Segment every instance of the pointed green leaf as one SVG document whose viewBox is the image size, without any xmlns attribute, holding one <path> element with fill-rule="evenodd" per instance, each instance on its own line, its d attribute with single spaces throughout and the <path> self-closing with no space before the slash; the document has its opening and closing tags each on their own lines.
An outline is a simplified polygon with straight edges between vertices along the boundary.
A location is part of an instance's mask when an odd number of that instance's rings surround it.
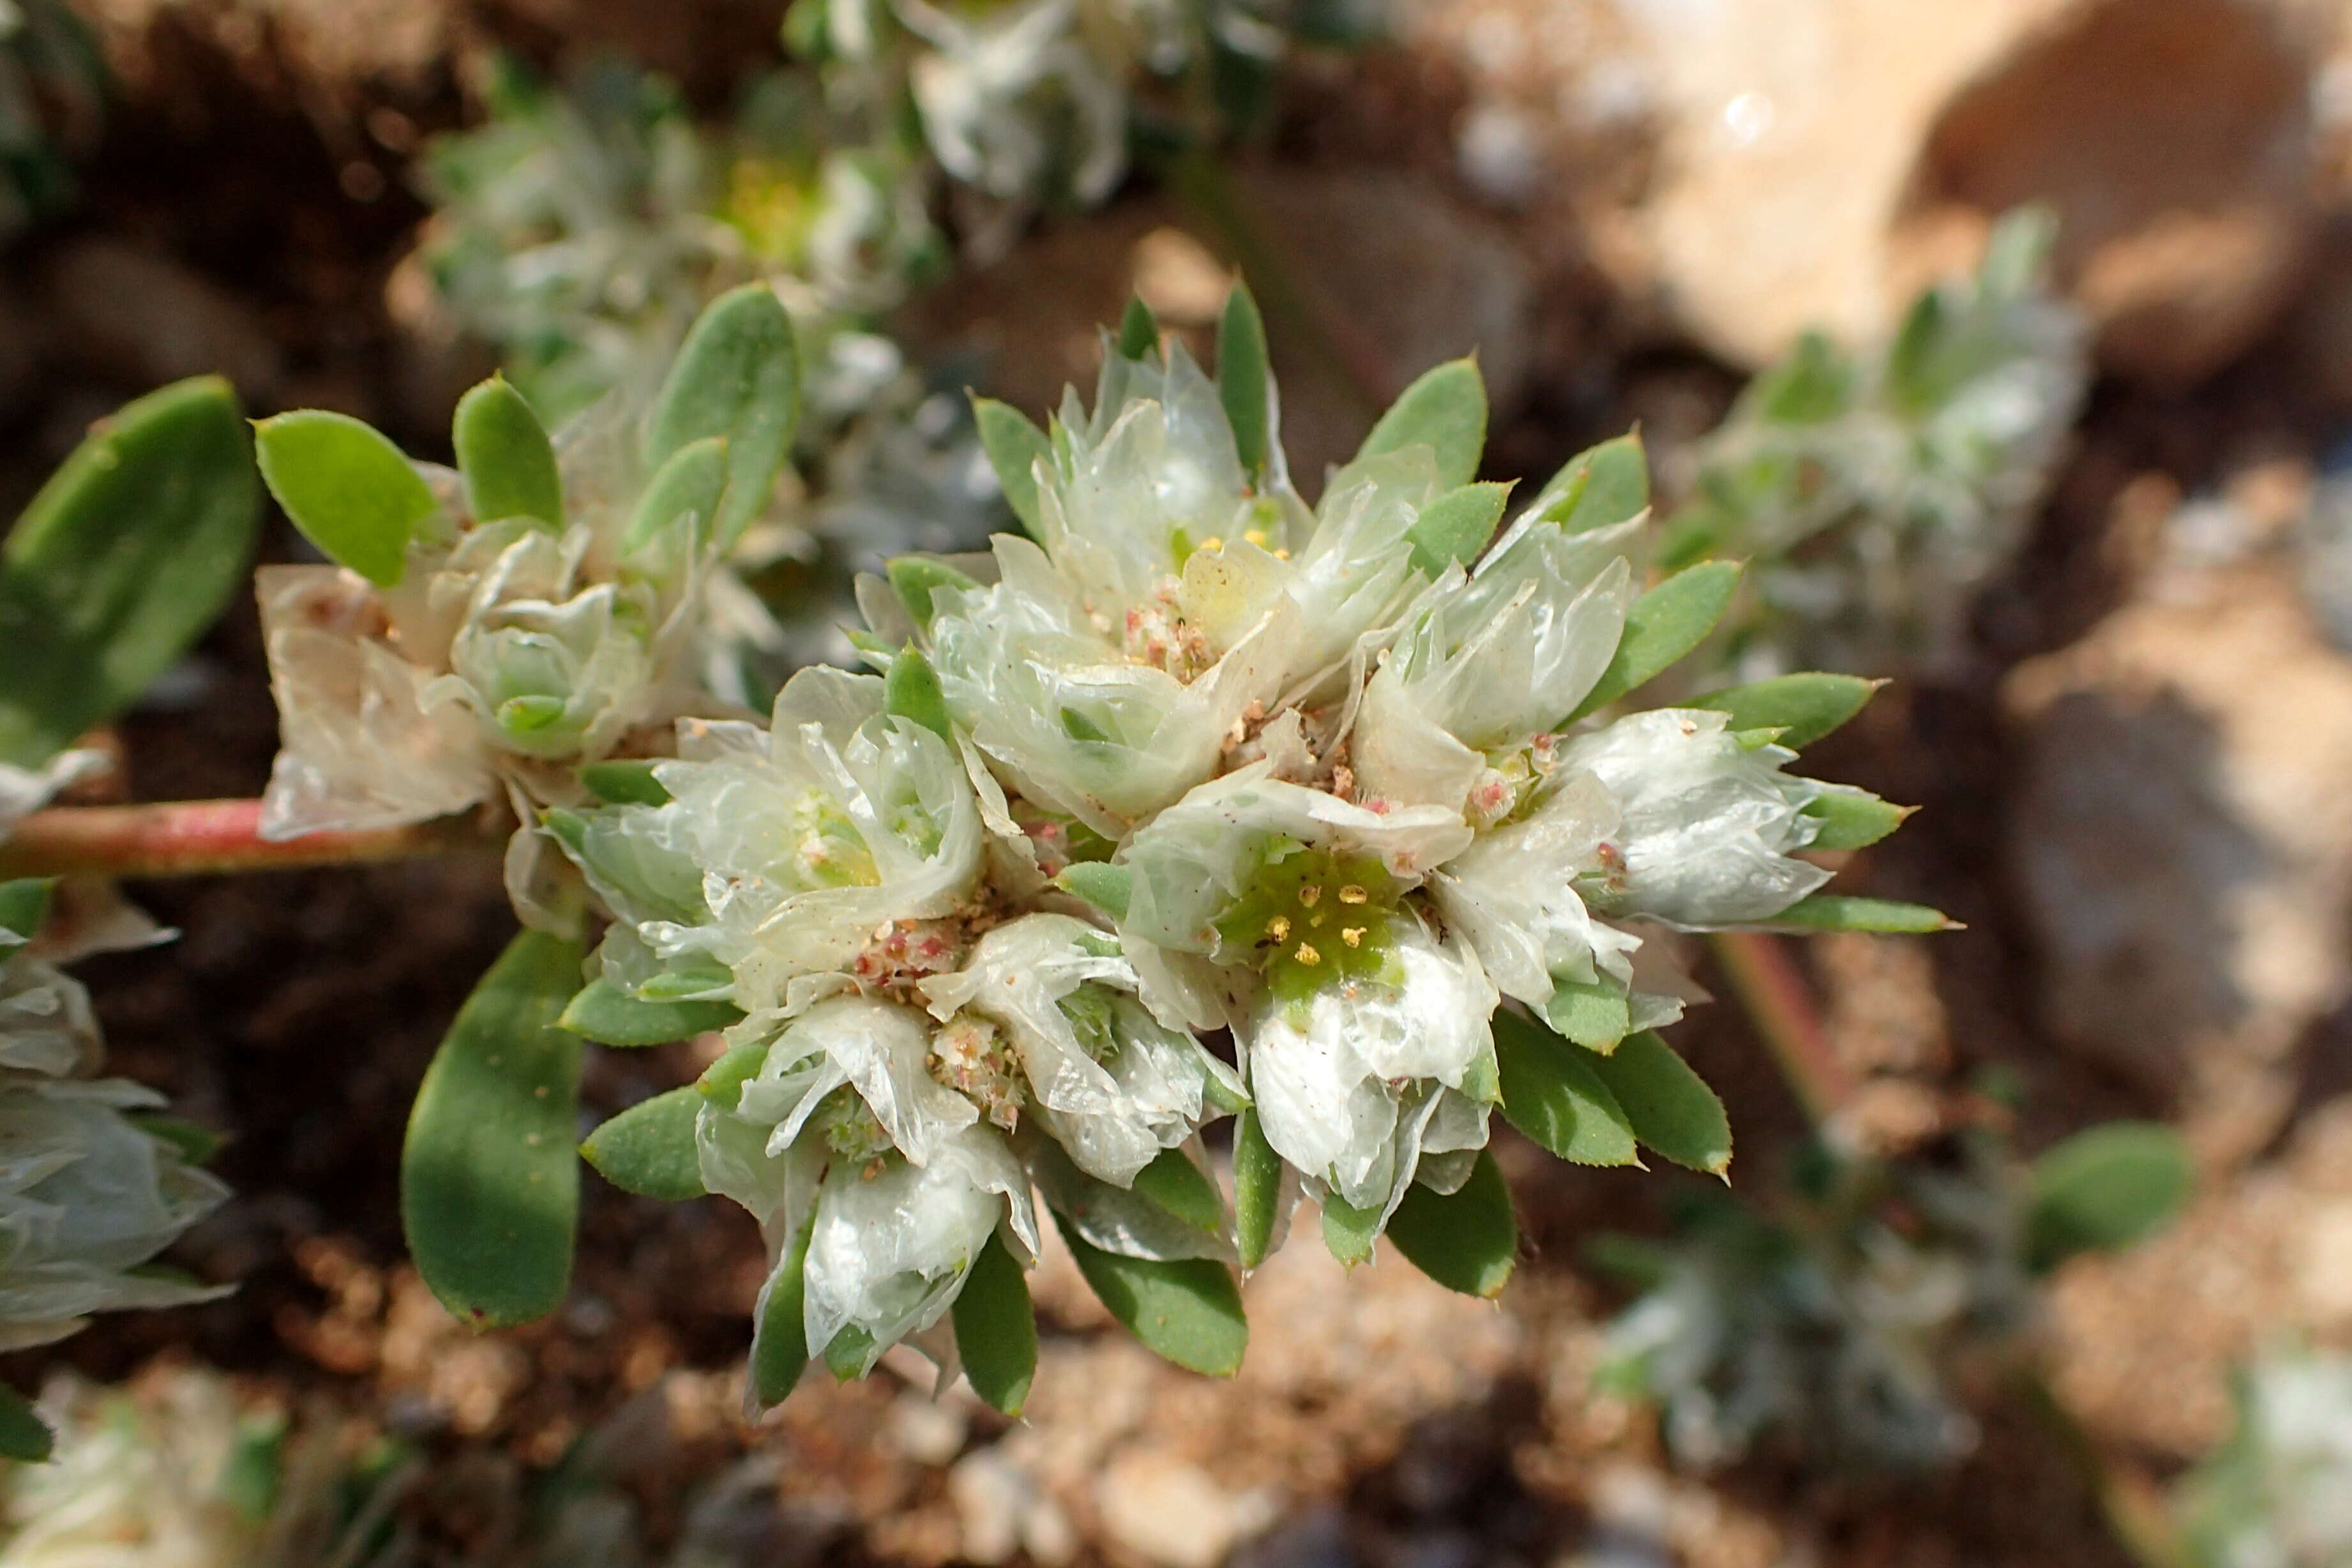
<svg viewBox="0 0 2352 1568">
<path fill-rule="evenodd" d="M 1730 604 L 1741 570 L 1736 563 L 1710 562 L 1689 567 L 1649 589 L 1630 607 L 1619 646 L 1610 666 L 1571 718 L 1583 717 L 1646 683 L 1691 651 L 1712 631 Z"/>
<path fill-rule="evenodd" d="M 0 647 L 6 649 L 5 689 L 0 689 L 0 762 L 31 768 L 44 763 L 86 731 L 121 714 L 212 625 L 230 598 L 246 588 L 261 508 L 250 439 L 232 389 L 217 377 L 205 377 L 164 387 L 102 419 L 27 505 L 0 552 Z"/>
<path fill-rule="evenodd" d="M 665 460 L 642 491 L 624 536 L 624 553 L 635 552 L 657 538 L 681 518 L 691 516 L 696 538 L 709 537 L 722 507 L 731 476 L 728 442 L 724 437 L 710 437 L 685 445 Z"/>
<path fill-rule="evenodd" d="M 1333 1258 L 1350 1268 L 1371 1260 L 1381 1230 L 1381 1215 L 1378 1209 L 1358 1208 L 1332 1191 L 1325 1195 L 1322 1206 L 1322 1232 L 1327 1249 Z"/>
<path fill-rule="evenodd" d="M 885 679 L 885 703 L 887 713 L 908 720 L 935 733 L 953 746 L 955 739 L 940 681 L 929 661 L 920 651 L 910 645 L 898 653 Z"/>
<path fill-rule="evenodd" d="M 971 402 L 981 440 L 1009 505 L 1024 530 L 1034 538 L 1042 537 L 1034 464 L 1038 459 L 1050 459 L 1051 446 L 1045 433 L 1019 411 L 1002 402 L 975 395 Z"/>
<path fill-rule="evenodd" d="M 0 1458 L 26 1463 L 42 1463 L 51 1459 L 56 1436 L 32 1404 L 11 1386 L 0 1383 Z"/>
<path fill-rule="evenodd" d="M 696 1140 L 696 1122 L 706 1098 L 691 1085 L 650 1098 L 601 1123 L 581 1145 L 581 1155 L 609 1182 L 629 1193 L 670 1202 L 685 1201 L 705 1193 Z"/>
<path fill-rule="evenodd" d="M 1686 706 L 1727 712 L 1733 729 L 1777 728 L 1783 731 L 1780 743 L 1800 751 L 1843 726 L 1858 713 L 1885 682 L 1846 675 L 1809 672 L 1779 677 L 1695 698 Z"/>
<path fill-rule="evenodd" d="M 612 760 L 586 764 L 579 768 L 579 781 L 598 801 L 609 805 L 635 805 L 656 806 L 667 804 L 672 797 L 655 774 L 653 759 Z"/>
<path fill-rule="evenodd" d="M 1516 1267 L 1519 1233 L 1507 1188 L 1490 1148 L 1480 1151 L 1469 1179 L 1454 1194 L 1444 1194 L 1417 1183 L 1407 1191 L 1387 1226 L 1389 1239 L 1407 1259 L 1435 1282 L 1459 1293 L 1490 1300 L 1499 1295 Z"/>
<path fill-rule="evenodd" d="M 229 1141 L 226 1135 L 184 1119 L 152 1113 L 131 1113 L 126 1118 L 142 1131 L 172 1149 L 186 1163 L 200 1167 L 207 1166 Z"/>
<path fill-rule="evenodd" d="M 992 1234 L 971 1267 L 951 1309 L 959 1358 L 974 1392 L 992 1408 L 1008 1416 L 1018 1416 L 1033 1386 L 1037 1359 L 1037 1337 L 1034 1309 L 1022 1268 L 998 1236 Z"/>
<path fill-rule="evenodd" d="M 836 1381 L 847 1382 L 864 1377 L 875 1354 L 876 1347 L 873 1336 L 861 1327 L 852 1324 L 842 1328 L 825 1348 L 823 1358 Z"/>
<path fill-rule="evenodd" d="M 397 585 L 404 574 L 408 544 L 421 533 L 447 526 L 440 505 L 424 479 L 394 444 L 361 420 L 328 411 L 299 410 L 260 421 L 255 427 L 259 469 L 272 494 L 295 525 L 326 555 L 379 586 Z"/>
<path fill-rule="evenodd" d="M 1696 1073 L 1653 1030 L 1628 1036 L 1610 1056 L 1588 1055 L 1586 1061 L 1615 1099 L 1639 1143 L 1668 1160 L 1719 1177 L 1727 1171 L 1732 1152 L 1732 1134 L 1721 1102 Z"/>
<path fill-rule="evenodd" d="M 543 1316 L 561 1304 L 568 1287 L 577 1209 L 578 1167 L 574 1148 L 581 1047 L 580 1037 L 554 1026 L 577 988 L 583 954 L 578 942 L 527 930 L 515 938 L 461 1008 L 423 1081 L 408 1125 L 402 1163 L 403 1223 L 418 1270 L 439 1300 L 461 1320 L 478 1327 L 511 1325 Z"/>
<path fill-rule="evenodd" d="M 1581 1047 L 1604 1054 L 1610 1053 L 1631 1030 L 1630 995 L 1623 988 L 1607 982 L 1587 983 L 1555 981 L 1554 995 L 1544 1009 L 1545 1020 L 1554 1032 Z"/>
<path fill-rule="evenodd" d="M 0 882 L 0 958 L 30 941 L 46 919 L 49 898 L 56 883 L 55 878 L 26 878 Z"/>
<path fill-rule="evenodd" d="M 2116 1250 L 2135 1244 L 2168 1222 L 2192 1194 L 2196 1174 L 2187 1147 L 2171 1129 L 2153 1122 L 2116 1122 L 2090 1128 L 2049 1149 L 2033 1164 L 2026 1225 L 2029 1265 L 2039 1272 L 2083 1252 Z"/>
<path fill-rule="evenodd" d="M 1265 1135 L 1254 1105 L 1240 1111 L 1233 1150 L 1236 1236 L 1240 1260 L 1244 1268 L 1254 1268 L 1262 1264 L 1269 1252 L 1279 1216 L 1277 1209 L 1283 1187 L 1284 1165 Z"/>
<path fill-rule="evenodd" d="M 1165 1149 L 1134 1177 L 1132 1191 L 1189 1225 L 1211 1233 L 1222 1233 L 1225 1222 L 1223 1199 L 1214 1182 L 1181 1149 Z"/>
<path fill-rule="evenodd" d="M 1122 358 L 1139 362 L 1160 347 L 1159 327 L 1151 310 L 1139 297 L 1131 297 L 1125 310 L 1116 342 L 1116 351 Z"/>
<path fill-rule="evenodd" d="M 1860 849 L 1881 840 L 1898 828 L 1915 809 L 1889 803 L 1870 793 L 1847 786 L 1826 785 L 1822 794 L 1803 807 L 1803 814 L 1821 824 L 1809 847 L 1829 850 Z"/>
<path fill-rule="evenodd" d="M 763 511 L 787 459 L 799 419 L 801 396 L 799 356 L 789 316 L 766 283 L 750 283 L 722 295 L 707 307 L 689 331 L 653 409 L 646 439 L 646 464 L 657 470 L 689 444 L 713 437 L 727 439 L 728 484 L 717 512 L 715 536 L 722 548 L 731 544 L 746 525 Z"/>
<path fill-rule="evenodd" d="M 453 422 L 453 443 L 470 511 L 478 523 L 524 516 L 560 531 L 564 525 L 562 490 L 554 452 L 548 434 L 522 394 L 498 375 L 470 389 L 458 402 Z"/>
<path fill-rule="evenodd" d="M 1125 920 L 1130 896 L 1131 876 L 1128 867 L 1103 862 L 1077 862 L 1067 867 L 1053 879 L 1055 885 L 1081 899 L 1115 924 Z"/>
<path fill-rule="evenodd" d="M 750 1356 L 749 1375 L 755 1407 L 762 1411 L 782 1402 L 796 1386 L 811 1359 L 805 1333 L 805 1261 L 814 1230 L 813 1216 L 804 1216 L 761 1289 L 755 1304 L 753 1341 Z"/>
<path fill-rule="evenodd" d="M 1814 894 L 1798 901 L 1762 924 L 1801 931 L 1854 931 L 1888 933 L 1928 933 L 1958 928 L 1957 924 L 1940 911 L 1926 906 L 1855 896 Z"/>
<path fill-rule="evenodd" d="M 705 1000 L 647 1001 L 633 995 L 609 979 L 600 976 L 572 995 L 558 1021 L 561 1027 L 610 1047 L 642 1047 L 663 1044 L 728 1027 L 742 1019 L 743 1012 L 728 1003 Z"/>
<path fill-rule="evenodd" d="M 1806 331 L 1784 358 L 1756 377 L 1739 397 L 1739 413 L 1757 420 L 1783 425 L 1811 425 L 1826 422 L 1844 413 L 1852 405 L 1855 376 L 1852 362 L 1822 332 Z"/>
<path fill-rule="evenodd" d="M 1630 434 L 1598 445 L 1570 459 L 1545 487 L 1546 515 L 1571 534 L 1632 521 L 1651 504 L 1647 457 L 1638 434 Z"/>
<path fill-rule="evenodd" d="M 762 1069 L 770 1049 L 767 1042 L 749 1042 L 733 1047 L 702 1072 L 694 1087 L 709 1100 L 723 1110 L 734 1110 L 739 1104 L 743 1086 Z"/>
<path fill-rule="evenodd" d="M 1597 1166 L 1625 1166 L 1638 1163 L 1634 1133 L 1625 1112 L 1580 1050 L 1507 1010 L 1496 1014 L 1494 1026 L 1505 1116 L 1519 1131 L 1552 1154 L 1575 1163 Z"/>
<path fill-rule="evenodd" d="M 1229 294 L 1219 326 L 1217 353 L 1217 386 L 1244 472 L 1254 475 L 1264 474 L 1270 459 L 1273 433 L 1273 407 L 1270 361 L 1262 317 L 1247 287 L 1237 284 Z"/>
<path fill-rule="evenodd" d="M 1406 532 L 1413 569 L 1433 578 L 1448 564 L 1458 563 L 1466 567 L 1475 562 L 1494 536 L 1505 509 L 1511 487 L 1507 483 L 1486 482 L 1467 485 L 1442 495 L 1426 507 Z"/>
<path fill-rule="evenodd" d="M 1085 1279 L 1109 1313 L 1150 1351 L 1175 1364 L 1208 1375 L 1229 1376 L 1238 1370 L 1246 1348 L 1247 1327 L 1237 1285 L 1226 1267 L 1209 1259 L 1139 1260 L 1095 1248 L 1057 1214 L 1056 1223 Z"/>
<path fill-rule="evenodd" d="M 1357 454 L 1359 459 L 1418 445 L 1428 445 L 1436 455 L 1441 487 L 1450 490 L 1470 482 L 1476 475 L 1486 435 L 1487 402 L 1482 376 L 1473 356 L 1435 366 L 1412 383 L 1378 422 Z"/>
<path fill-rule="evenodd" d="M 936 613 L 934 595 L 945 589 L 969 590 L 979 586 L 975 580 L 950 564 L 927 556 L 908 555 L 893 558 L 886 565 L 887 577 L 918 627 L 927 630 Z"/>
</svg>

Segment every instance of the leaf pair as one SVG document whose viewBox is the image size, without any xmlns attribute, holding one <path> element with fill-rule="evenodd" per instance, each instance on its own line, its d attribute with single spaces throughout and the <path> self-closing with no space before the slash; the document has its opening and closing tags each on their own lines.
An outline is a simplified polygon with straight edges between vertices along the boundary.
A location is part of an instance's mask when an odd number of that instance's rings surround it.
<svg viewBox="0 0 2352 1568">
<path fill-rule="evenodd" d="M 1720 1176 L 1728 1170 L 1732 1151 L 1731 1131 L 1721 1102 L 1695 1071 L 1653 1030 L 1628 1035 L 1605 1052 L 1577 1046 L 1507 1009 L 1495 1015 L 1494 1026 L 1506 1118 L 1524 1134 L 1559 1158 L 1588 1166 L 1638 1164 L 1637 1146 L 1694 1170 Z"/>
<path fill-rule="evenodd" d="M 724 550 L 765 507 L 788 458 L 800 411 L 800 366 L 790 320 L 770 289 L 754 283 L 714 300 L 691 327 L 646 424 L 642 458 L 650 475 L 624 542 L 633 550 L 690 513 Z M 293 522 L 323 553 L 383 588 L 403 580 L 412 543 L 448 532 L 452 525 L 428 482 L 394 444 L 361 420 L 325 410 L 299 410 L 262 421 L 257 427 L 261 475 Z M 453 424 L 453 442 L 469 512 L 478 523 L 520 517 L 554 531 L 565 525 L 564 498 L 552 440 L 525 399 L 501 378 L 492 377 L 462 398 Z"/>
</svg>

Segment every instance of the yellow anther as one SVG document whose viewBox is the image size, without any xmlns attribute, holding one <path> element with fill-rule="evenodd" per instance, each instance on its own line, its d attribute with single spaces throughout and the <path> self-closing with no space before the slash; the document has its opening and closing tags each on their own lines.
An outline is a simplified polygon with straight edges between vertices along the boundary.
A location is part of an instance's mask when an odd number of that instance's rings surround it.
<svg viewBox="0 0 2352 1568">
<path fill-rule="evenodd" d="M 1349 884 L 1339 889 L 1339 896 L 1341 902 L 1351 905 L 1362 905 L 1368 902 L 1369 893 L 1362 886 Z"/>
<path fill-rule="evenodd" d="M 1223 542 L 1221 536 L 1211 536 L 1202 542 L 1199 549 L 1205 552 L 1218 552 L 1222 550 Z"/>
<path fill-rule="evenodd" d="M 1346 945 L 1351 949 L 1360 947 L 1367 928 L 1343 928 L 1341 934 Z"/>
<path fill-rule="evenodd" d="M 1290 551 L 1286 547 L 1276 549 L 1271 552 L 1276 559 L 1286 562 L 1290 559 Z"/>
<path fill-rule="evenodd" d="M 1268 536 L 1263 528 L 1254 528 L 1246 531 L 1243 536 L 1247 542 L 1262 549 L 1267 546 Z"/>
<path fill-rule="evenodd" d="M 1319 963 L 1321 954 L 1311 945 L 1303 942 L 1296 949 L 1295 957 L 1297 963 L 1303 966 L 1314 966 Z"/>
<path fill-rule="evenodd" d="M 1311 909 L 1317 905 L 1322 893 L 1322 887 L 1318 884 L 1307 884 L 1299 889 L 1298 900 L 1302 906 Z"/>
<path fill-rule="evenodd" d="M 1276 916 L 1270 921 L 1266 928 L 1267 935 L 1277 943 L 1286 941 L 1291 930 L 1291 923 L 1287 917 Z"/>
</svg>

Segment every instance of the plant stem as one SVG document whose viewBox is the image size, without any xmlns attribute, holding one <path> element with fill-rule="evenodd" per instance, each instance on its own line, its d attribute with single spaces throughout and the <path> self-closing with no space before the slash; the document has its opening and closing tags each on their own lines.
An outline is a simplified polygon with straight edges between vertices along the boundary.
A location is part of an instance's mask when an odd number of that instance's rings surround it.
<svg viewBox="0 0 2352 1568">
<path fill-rule="evenodd" d="M 1714 932 L 1707 939 L 1717 962 L 1802 1110 L 1825 1138 L 1835 1135 L 1839 1116 L 1851 1101 L 1856 1086 L 1830 1045 L 1802 979 L 1779 939 L 1766 932 Z"/>
<path fill-rule="evenodd" d="M 1278 246 L 1267 237 L 1218 158 L 1195 150 L 1172 157 L 1160 165 L 1161 179 L 1229 246 L 1268 317 L 1286 324 L 1372 416 L 1386 409 L 1402 388 L 1375 342 L 1304 289 Z"/>
<path fill-rule="evenodd" d="M 0 847 L 0 878 L 91 875 L 125 879 L 146 879 L 383 862 L 494 848 L 500 839 L 472 814 L 388 828 L 320 832 L 281 840 L 264 839 L 258 831 L 262 802 L 251 798 L 128 805 L 47 808 L 24 817 Z"/>
<path fill-rule="evenodd" d="M 2091 1490 L 2112 1537 L 2139 1568 L 2189 1568 L 2176 1529 L 2163 1498 L 2142 1474 L 2105 1458 L 2093 1436 L 2082 1426 L 2036 1369 L 2020 1371 L 2016 1383 L 2024 1401 Z"/>
</svg>

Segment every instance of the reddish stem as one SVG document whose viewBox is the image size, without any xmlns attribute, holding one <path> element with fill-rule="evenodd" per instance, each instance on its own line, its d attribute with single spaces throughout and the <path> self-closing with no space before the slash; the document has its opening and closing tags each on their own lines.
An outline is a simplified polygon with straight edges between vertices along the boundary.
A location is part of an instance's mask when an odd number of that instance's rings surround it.
<svg viewBox="0 0 2352 1568">
<path fill-rule="evenodd" d="M 477 816 L 464 816 L 388 828 L 320 832 L 276 841 L 259 837 L 260 800 L 234 799 L 127 805 L 47 808 L 24 817 L 0 846 L 0 878 L 86 875 L 142 879 L 370 863 L 443 855 L 495 844 Z"/>
<path fill-rule="evenodd" d="M 1805 985 L 1780 940 L 1768 932 L 1715 932 L 1709 938 L 1716 958 L 1802 1109 L 1816 1127 L 1829 1132 L 1855 1093 L 1855 1081 L 1835 1056 Z"/>
</svg>

